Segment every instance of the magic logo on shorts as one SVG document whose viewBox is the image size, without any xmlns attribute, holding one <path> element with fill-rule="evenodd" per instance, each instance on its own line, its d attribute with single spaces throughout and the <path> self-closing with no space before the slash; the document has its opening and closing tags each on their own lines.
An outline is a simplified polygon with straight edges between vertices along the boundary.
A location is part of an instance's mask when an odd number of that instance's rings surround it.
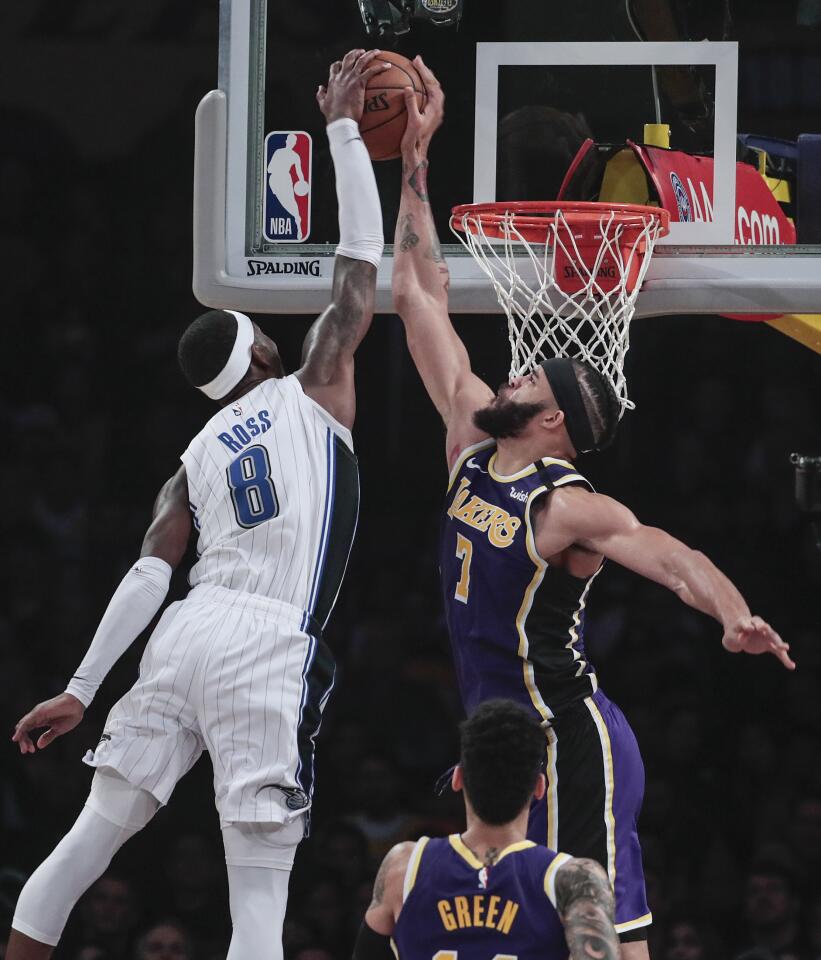
<svg viewBox="0 0 821 960">
<path fill-rule="evenodd" d="M 263 234 L 266 241 L 282 243 L 306 241 L 310 231 L 312 142 L 309 134 L 302 131 L 276 131 L 268 134 L 265 139 L 265 177 Z"/>
</svg>

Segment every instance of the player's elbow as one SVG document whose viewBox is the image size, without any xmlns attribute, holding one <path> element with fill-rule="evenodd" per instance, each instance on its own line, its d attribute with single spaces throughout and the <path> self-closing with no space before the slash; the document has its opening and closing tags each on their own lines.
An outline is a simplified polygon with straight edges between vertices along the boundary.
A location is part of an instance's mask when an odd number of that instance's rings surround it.
<svg viewBox="0 0 821 960">
<path fill-rule="evenodd" d="M 403 277 L 393 284 L 393 300 L 394 310 L 407 325 L 412 324 L 415 317 L 421 317 L 436 309 L 447 308 L 447 292 L 443 289 L 439 295 L 423 288 L 415 276 Z"/>
<path fill-rule="evenodd" d="M 358 342 L 359 335 L 371 322 L 374 310 L 374 284 L 363 284 L 350 278 L 335 288 L 332 302 L 329 306 L 327 313 L 328 327 L 340 332 L 338 339 L 341 343 Z"/>
<path fill-rule="evenodd" d="M 356 238 L 348 238 L 344 243 L 340 242 L 336 249 L 336 254 L 361 263 L 366 263 L 374 268 L 374 280 L 376 270 L 380 264 L 384 247 L 384 241 L 381 235 L 373 233 Z"/>
</svg>

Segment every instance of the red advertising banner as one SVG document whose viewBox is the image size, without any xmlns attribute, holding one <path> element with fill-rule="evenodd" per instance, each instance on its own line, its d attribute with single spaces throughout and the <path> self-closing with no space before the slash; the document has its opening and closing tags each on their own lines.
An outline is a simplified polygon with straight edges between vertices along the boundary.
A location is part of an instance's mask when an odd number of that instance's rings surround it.
<svg viewBox="0 0 821 960">
<path fill-rule="evenodd" d="M 670 212 L 671 220 L 682 222 L 703 222 L 712 220 L 713 206 L 713 158 L 688 155 L 682 152 L 638 145 L 628 141 L 654 185 L 662 206 Z M 767 184 L 753 167 L 745 163 L 736 163 L 736 209 L 735 242 L 741 244 L 793 244 L 797 241 L 795 227 L 773 197 Z"/>
</svg>

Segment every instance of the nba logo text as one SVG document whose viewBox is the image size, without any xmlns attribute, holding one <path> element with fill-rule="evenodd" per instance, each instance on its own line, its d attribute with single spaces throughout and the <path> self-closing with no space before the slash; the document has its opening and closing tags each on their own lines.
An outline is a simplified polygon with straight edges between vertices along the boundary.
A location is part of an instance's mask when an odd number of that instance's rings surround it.
<svg viewBox="0 0 821 960">
<path fill-rule="evenodd" d="M 278 131 L 269 133 L 265 139 L 265 177 L 263 234 L 266 241 L 282 243 L 306 241 L 310 231 L 312 141 L 308 133 L 301 131 Z"/>
</svg>

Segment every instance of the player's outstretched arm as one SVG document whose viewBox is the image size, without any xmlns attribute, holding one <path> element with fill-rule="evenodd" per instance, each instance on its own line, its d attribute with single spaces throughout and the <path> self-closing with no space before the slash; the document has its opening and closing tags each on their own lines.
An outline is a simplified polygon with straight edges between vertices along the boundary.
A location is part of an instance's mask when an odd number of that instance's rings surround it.
<svg viewBox="0 0 821 960">
<path fill-rule="evenodd" d="M 612 499 L 575 486 L 554 490 L 537 522 L 536 544 L 541 557 L 548 558 L 575 544 L 591 550 L 669 588 L 684 602 L 718 621 L 724 629 L 723 644 L 729 652 L 772 653 L 790 670 L 796 666 L 789 656 L 789 647 L 768 623 L 751 613 L 743 597 L 731 581 L 702 553 L 692 549 L 662 530 L 642 525 L 628 508 Z"/>
<path fill-rule="evenodd" d="M 448 312 L 449 273 L 440 246 L 427 194 L 428 148 L 433 134 L 441 124 L 444 112 L 444 94 L 432 71 L 417 57 L 413 62 L 426 86 L 428 98 L 423 114 L 419 112 L 416 94 L 409 87 L 405 92 L 409 122 L 402 143 L 402 184 L 400 205 L 395 234 L 393 285 L 394 306 L 404 323 L 409 349 L 429 395 L 448 428 L 447 458 L 452 462 L 463 448 L 485 437 L 472 423 L 473 412 L 493 398 L 493 392 L 472 371 L 466 349 L 453 327 Z"/>
<path fill-rule="evenodd" d="M 353 951 L 353 960 L 393 960 L 394 955 L 390 942 L 401 907 L 406 868 L 414 847 L 413 842 L 403 842 L 394 846 L 385 857 L 375 878 L 372 898 L 359 932 Z"/>
<path fill-rule="evenodd" d="M 353 50 L 331 66 L 328 85 L 317 90 L 317 100 L 327 122 L 327 131 L 335 169 L 339 210 L 340 242 L 336 252 L 331 303 L 311 327 L 303 347 L 302 365 L 297 375 L 306 394 L 326 409 L 341 423 L 350 428 L 355 418 L 354 353 L 369 328 L 373 315 L 376 273 L 383 249 L 383 231 L 380 201 L 370 159 L 359 132 L 359 121 L 363 111 L 365 86 L 369 78 L 387 68 L 385 62 L 373 63 L 378 51 Z"/>
<path fill-rule="evenodd" d="M 556 907 L 564 927 L 571 960 L 618 960 L 620 953 L 619 941 L 614 925 L 614 898 L 607 875 L 598 863 L 589 859 L 575 858 L 566 862 L 557 870 L 555 880 Z"/>
<path fill-rule="evenodd" d="M 41 749 L 79 724 L 87 707 L 112 666 L 153 619 L 166 597 L 172 572 L 184 556 L 192 526 L 188 502 L 186 471 L 182 468 L 164 485 L 155 502 L 152 522 L 144 539 L 139 560 L 133 565 L 116 590 L 101 621 L 86 655 L 64 693 L 37 705 L 17 723 L 12 740 L 18 744 L 21 753 L 35 753 L 32 731 L 46 727 L 35 745 Z"/>
</svg>

